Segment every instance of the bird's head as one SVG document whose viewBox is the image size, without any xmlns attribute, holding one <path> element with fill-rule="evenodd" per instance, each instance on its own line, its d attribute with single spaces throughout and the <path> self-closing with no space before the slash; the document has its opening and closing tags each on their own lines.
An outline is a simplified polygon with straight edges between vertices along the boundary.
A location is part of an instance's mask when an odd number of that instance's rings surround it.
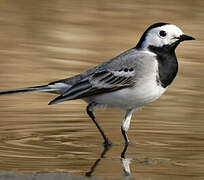
<svg viewBox="0 0 204 180">
<path fill-rule="evenodd" d="M 158 23 L 151 25 L 144 33 L 141 38 L 136 47 L 140 49 L 149 49 L 150 47 L 161 48 L 163 47 L 167 49 L 169 48 L 174 50 L 180 42 L 187 40 L 194 40 L 194 38 L 190 36 L 185 35 L 180 28 L 172 24 L 162 23 Z"/>
</svg>

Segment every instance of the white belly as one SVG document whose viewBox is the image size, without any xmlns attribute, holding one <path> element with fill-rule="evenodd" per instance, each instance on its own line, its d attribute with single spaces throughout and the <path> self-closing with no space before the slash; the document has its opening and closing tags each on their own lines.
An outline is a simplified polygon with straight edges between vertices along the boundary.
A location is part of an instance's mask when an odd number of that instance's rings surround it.
<svg viewBox="0 0 204 180">
<path fill-rule="evenodd" d="M 84 100 L 90 103 L 90 102 L 94 102 L 100 105 L 115 108 L 129 109 L 133 109 L 138 108 L 144 106 L 144 105 L 154 101 L 157 99 L 165 92 L 166 88 L 157 85 L 156 80 L 157 79 L 153 80 L 152 78 L 150 79 L 142 79 L 141 82 L 138 82 L 135 87 L 130 88 L 126 88 L 116 91 L 95 96 L 90 97 L 85 99 Z"/>
</svg>

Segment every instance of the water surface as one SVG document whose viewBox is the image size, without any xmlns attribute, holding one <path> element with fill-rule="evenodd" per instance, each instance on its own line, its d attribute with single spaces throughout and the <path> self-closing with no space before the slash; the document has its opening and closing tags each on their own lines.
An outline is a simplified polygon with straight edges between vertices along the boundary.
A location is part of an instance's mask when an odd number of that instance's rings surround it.
<svg viewBox="0 0 204 180">
<path fill-rule="evenodd" d="M 151 24 L 162 21 L 176 24 L 187 34 L 195 37 L 197 41 L 185 42 L 176 49 L 179 62 L 179 72 L 173 84 L 163 96 L 155 102 L 146 106 L 133 115 L 131 127 L 128 133 L 131 143 L 127 150 L 125 158 L 121 159 L 121 153 L 124 147 L 123 140 L 120 129 L 123 113 L 119 110 L 97 110 L 96 115 L 98 121 L 114 144 L 112 148 L 103 154 L 104 149 L 101 145 L 102 139 L 96 128 L 89 118 L 85 111 L 86 103 L 80 100 L 67 102 L 47 107 L 48 102 L 55 98 L 55 95 L 41 93 L 20 95 L 0 96 L 0 171 L 4 171 L 21 174 L 52 173 L 67 173 L 73 175 L 87 175 L 102 178 L 119 178 L 130 175 L 135 179 L 149 180 L 172 179 L 198 180 L 204 178 L 204 110 L 203 80 L 204 74 L 203 50 L 204 34 L 204 1 L 200 0 L 194 1 L 188 0 L 174 1 L 134 1 L 130 0 L 96 1 L 92 0 L 82 1 L 77 0 L 45 1 L 10 1 L 2 0 L 0 8 L 0 90 L 42 85 L 46 83 L 75 75 L 109 59 L 134 46 L 146 28 Z"/>
</svg>

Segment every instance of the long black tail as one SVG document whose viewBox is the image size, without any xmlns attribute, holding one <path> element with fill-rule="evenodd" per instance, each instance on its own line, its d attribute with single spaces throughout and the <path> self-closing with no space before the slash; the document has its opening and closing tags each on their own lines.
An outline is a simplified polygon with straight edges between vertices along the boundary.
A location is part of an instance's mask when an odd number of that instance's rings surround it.
<svg viewBox="0 0 204 180">
<path fill-rule="evenodd" d="M 11 90 L 5 91 L 0 91 L 0 96 L 3 95 L 8 95 L 21 93 L 25 93 L 38 92 L 55 92 L 57 89 L 54 88 L 49 86 L 50 85 L 45 85 L 43 86 L 39 86 L 24 88 Z"/>
</svg>

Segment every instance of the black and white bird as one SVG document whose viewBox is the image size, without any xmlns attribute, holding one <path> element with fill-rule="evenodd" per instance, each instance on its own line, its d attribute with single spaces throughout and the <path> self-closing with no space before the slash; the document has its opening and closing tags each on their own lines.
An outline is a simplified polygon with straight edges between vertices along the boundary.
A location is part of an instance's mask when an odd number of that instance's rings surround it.
<svg viewBox="0 0 204 180">
<path fill-rule="evenodd" d="M 82 99 L 88 103 L 87 112 L 90 117 L 93 121 L 100 132 L 104 140 L 104 145 L 110 145 L 111 142 L 97 122 L 93 113 L 94 109 L 100 107 L 119 108 L 125 110 L 125 115 L 122 122 L 121 131 L 127 145 L 129 142 L 127 133 L 130 123 L 132 113 L 144 105 L 154 101 L 162 95 L 173 81 L 178 71 L 178 62 L 175 54 L 175 50 L 179 43 L 186 40 L 194 40 L 194 38 L 184 34 L 180 28 L 172 24 L 164 23 L 157 23 L 148 27 L 135 47 L 124 52 L 116 57 L 85 72 L 76 76 L 61 80 L 49 83 L 48 85 L 5 91 L 1 91 L 0 95 L 3 95 L 19 93 L 40 92 L 44 92 L 60 94 L 57 98 L 51 101 L 48 105 L 59 103 L 65 101 L 77 99 Z"/>
</svg>

